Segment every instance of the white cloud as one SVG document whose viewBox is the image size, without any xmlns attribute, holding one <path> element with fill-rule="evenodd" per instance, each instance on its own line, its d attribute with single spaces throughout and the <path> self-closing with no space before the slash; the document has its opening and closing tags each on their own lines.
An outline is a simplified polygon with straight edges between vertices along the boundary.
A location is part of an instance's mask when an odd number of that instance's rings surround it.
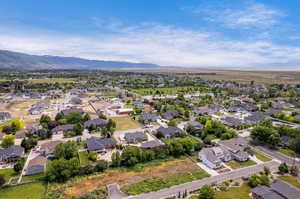
<svg viewBox="0 0 300 199">
<path fill-rule="evenodd" d="M 276 64 L 294 63 L 300 55 L 300 48 L 276 45 L 270 42 L 256 41 L 237 41 L 224 39 L 217 34 L 212 33 L 182 29 L 153 23 L 145 23 L 140 26 L 127 28 L 122 26 L 122 31 L 113 34 L 107 33 L 103 33 L 96 35 L 71 35 L 47 33 L 16 34 L 14 35 L 0 31 L 0 49 L 5 49 L 33 54 L 44 55 L 73 56 L 91 59 L 142 62 L 173 66 L 196 67 L 233 67 L 246 68 L 252 66 L 258 66 Z"/>
<path fill-rule="evenodd" d="M 280 19 L 286 15 L 279 10 L 277 10 L 260 3 L 248 3 L 242 4 L 240 7 L 232 8 L 229 6 L 224 6 L 220 8 L 196 8 L 192 9 L 194 13 L 203 14 L 206 20 L 213 22 L 217 22 L 222 24 L 226 27 L 231 28 L 240 28 L 249 29 L 254 27 L 261 29 L 268 28 L 280 23 Z"/>
</svg>

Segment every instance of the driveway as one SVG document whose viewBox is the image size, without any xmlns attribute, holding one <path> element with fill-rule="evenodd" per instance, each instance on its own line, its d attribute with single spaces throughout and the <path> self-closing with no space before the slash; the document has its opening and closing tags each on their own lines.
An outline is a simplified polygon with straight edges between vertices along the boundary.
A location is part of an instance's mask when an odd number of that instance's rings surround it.
<svg viewBox="0 0 300 199">
<path fill-rule="evenodd" d="M 121 199 L 127 197 L 127 195 L 120 191 L 119 186 L 118 184 L 109 184 L 108 186 L 107 184 L 108 194 L 108 199 Z"/>
<path fill-rule="evenodd" d="M 198 166 L 212 176 L 216 176 L 220 174 L 219 173 L 213 169 L 212 169 L 208 167 L 204 164 L 200 162 L 196 164 L 198 165 Z"/>
</svg>

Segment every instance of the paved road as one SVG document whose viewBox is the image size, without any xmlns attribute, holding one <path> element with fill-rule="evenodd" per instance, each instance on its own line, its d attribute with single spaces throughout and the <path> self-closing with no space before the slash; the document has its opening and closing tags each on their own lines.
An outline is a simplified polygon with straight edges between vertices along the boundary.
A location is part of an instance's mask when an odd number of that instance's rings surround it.
<svg viewBox="0 0 300 199">
<path fill-rule="evenodd" d="M 274 160 L 272 161 L 261 164 L 239 169 L 223 174 L 216 176 L 211 177 L 200 180 L 195 181 L 183 184 L 160 190 L 156 192 L 151 192 L 135 196 L 131 196 L 124 198 L 127 199 L 159 199 L 177 195 L 179 192 L 183 192 L 186 190 L 189 192 L 197 190 L 202 186 L 206 184 L 221 183 L 231 179 L 234 180 L 243 177 L 249 177 L 249 176 L 262 170 L 264 166 L 268 167 L 273 171 L 277 170 L 278 167 L 280 163 Z"/>
<path fill-rule="evenodd" d="M 107 185 L 108 193 L 108 199 L 121 199 L 125 197 L 127 197 L 127 195 L 120 191 L 119 186 L 118 184 L 109 184 L 111 185 Z"/>
<path fill-rule="evenodd" d="M 295 164 L 296 165 L 299 167 L 300 167 L 300 163 L 299 159 L 297 160 L 294 159 L 296 158 L 292 158 L 285 155 L 281 153 L 276 151 L 263 146 L 252 146 L 256 149 L 262 152 L 279 160 L 282 162 L 286 162 L 287 164 L 291 165 Z"/>
</svg>

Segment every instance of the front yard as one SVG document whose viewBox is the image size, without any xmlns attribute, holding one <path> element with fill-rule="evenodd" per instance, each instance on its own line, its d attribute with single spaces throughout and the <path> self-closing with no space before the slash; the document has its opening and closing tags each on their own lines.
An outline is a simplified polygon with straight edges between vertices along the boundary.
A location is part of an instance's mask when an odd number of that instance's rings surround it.
<svg viewBox="0 0 300 199">
<path fill-rule="evenodd" d="M 251 166 L 256 165 L 256 164 L 255 162 L 251 160 L 248 160 L 244 162 L 232 161 L 226 163 L 227 165 L 234 169 L 238 169 L 239 168 Z"/>
<path fill-rule="evenodd" d="M 241 187 L 234 187 L 230 188 L 226 191 L 217 191 L 214 199 L 251 199 L 249 195 L 251 193 L 251 189 L 245 181 Z"/>
<path fill-rule="evenodd" d="M 111 117 L 112 120 L 116 122 L 116 130 L 118 131 L 123 130 L 127 130 L 140 128 L 140 126 L 137 122 L 133 121 L 130 117 L 126 116 L 123 116 L 119 117 Z"/>
<path fill-rule="evenodd" d="M 300 184 L 298 180 L 297 181 L 297 177 L 293 176 L 279 176 L 278 178 L 296 187 L 300 189 Z"/>
</svg>

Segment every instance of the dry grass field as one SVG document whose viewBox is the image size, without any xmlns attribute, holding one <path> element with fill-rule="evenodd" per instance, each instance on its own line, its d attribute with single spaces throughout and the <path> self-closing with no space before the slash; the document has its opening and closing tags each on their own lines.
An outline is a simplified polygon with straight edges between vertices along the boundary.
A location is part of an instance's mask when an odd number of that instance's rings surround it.
<svg viewBox="0 0 300 199">
<path fill-rule="evenodd" d="M 134 129 L 140 128 L 140 126 L 137 122 L 133 121 L 130 117 L 126 116 L 122 116 L 120 117 L 111 117 L 112 120 L 116 122 L 116 129 L 117 131 L 121 130 L 125 130 Z"/>
<path fill-rule="evenodd" d="M 300 71 L 252 71 L 230 70 L 217 70 L 195 69 L 188 69 L 178 68 L 176 69 L 139 69 L 135 70 L 135 72 L 158 73 L 178 73 L 194 75 L 198 75 L 197 73 L 216 73 L 216 75 L 200 75 L 205 79 L 213 80 L 217 80 L 245 82 L 250 82 L 253 80 L 257 84 L 266 84 L 281 83 L 300 84 Z M 124 69 L 121 71 L 130 71 L 130 69 Z"/>
<path fill-rule="evenodd" d="M 64 189 L 61 199 L 70 199 L 79 196 L 83 194 L 105 186 L 108 184 L 115 183 L 119 184 L 122 190 L 128 190 L 128 188 L 134 189 L 136 184 L 140 182 L 144 182 L 151 179 L 166 180 L 170 179 L 168 185 L 176 184 L 178 182 L 182 183 L 188 181 L 201 178 L 208 177 L 208 174 L 202 170 L 193 162 L 189 158 L 185 158 L 181 159 L 173 160 L 165 162 L 161 162 L 152 165 L 148 165 L 144 168 L 135 170 L 135 169 L 128 170 L 124 169 L 124 170 L 115 169 L 109 170 L 102 174 L 81 178 L 69 182 L 63 185 L 59 184 L 55 184 L 51 185 L 51 192 Z M 156 184 L 152 184 L 154 190 L 155 188 Z M 189 175 L 189 178 L 185 177 Z M 176 178 L 176 181 L 173 179 Z"/>
</svg>

